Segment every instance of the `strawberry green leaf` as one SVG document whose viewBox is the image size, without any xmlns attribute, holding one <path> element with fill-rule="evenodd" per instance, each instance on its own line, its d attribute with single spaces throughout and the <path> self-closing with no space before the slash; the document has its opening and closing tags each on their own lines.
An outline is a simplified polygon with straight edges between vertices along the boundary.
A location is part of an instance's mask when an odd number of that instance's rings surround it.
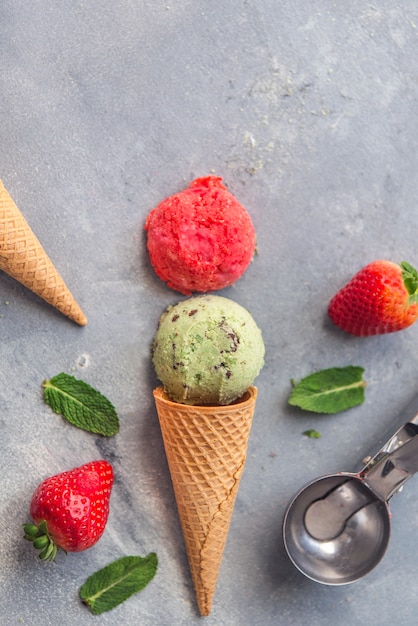
<svg viewBox="0 0 418 626">
<path fill-rule="evenodd" d="M 49 535 L 46 523 L 44 519 L 38 526 L 31 524 L 23 524 L 24 534 L 24 539 L 33 542 L 34 549 L 40 550 L 38 555 L 41 560 L 53 561 L 55 559 L 57 552 L 57 547 Z"/>
<path fill-rule="evenodd" d="M 89 577 L 80 589 L 80 596 L 84 604 L 88 606 L 93 614 L 98 615 L 117 606 L 134 594 L 142 590 L 152 580 L 156 573 L 158 564 L 156 553 L 150 553 L 146 557 L 132 556 L 122 557 L 99 570 Z"/>
<path fill-rule="evenodd" d="M 363 379 L 364 368 L 357 366 L 348 366 L 341 368 L 331 368 L 322 370 L 309 375 L 293 385 L 288 401 L 289 405 L 296 406 L 307 411 L 326 414 L 332 414 L 347 410 L 364 402 L 366 383 Z"/>
<path fill-rule="evenodd" d="M 71 423 L 81 429 L 107 436 L 111 436 L 119 432 L 119 419 L 115 409 L 109 400 L 98 391 L 83 381 L 77 379 L 65 373 L 61 373 L 56 376 L 43 382 L 45 403 L 56 413 L 60 414 Z"/>
<path fill-rule="evenodd" d="M 409 295 L 409 304 L 411 304 L 418 301 L 418 273 L 416 269 L 407 262 L 403 261 L 400 265 L 402 272 L 402 278 Z"/>
</svg>

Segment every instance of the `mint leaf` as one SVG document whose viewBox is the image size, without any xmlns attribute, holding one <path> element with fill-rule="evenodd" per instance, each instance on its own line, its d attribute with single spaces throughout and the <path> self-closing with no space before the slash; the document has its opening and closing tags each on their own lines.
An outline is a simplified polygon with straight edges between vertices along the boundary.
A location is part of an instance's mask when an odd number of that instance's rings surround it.
<svg viewBox="0 0 418 626">
<path fill-rule="evenodd" d="M 123 557 L 102 568 L 88 578 L 80 590 L 80 596 L 84 604 L 88 606 L 93 614 L 98 615 L 115 607 L 136 593 L 140 591 L 152 580 L 156 573 L 158 564 L 156 553 L 150 553 L 146 557 L 130 556 Z"/>
<path fill-rule="evenodd" d="M 309 411 L 327 414 L 334 414 L 348 409 L 364 402 L 366 382 L 362 379 L 364 368 L 357 366 L 349 366 L 341 368 L 331 368 L 322 370 L 309 375 L 293 385 L 288 401 L 290 405 Z"/>
<path fill-rule="evenodd" d="M 309 429 L 305 431 L 302 434 L 310 438 L 320 438 L 321 436 L 321 435 L 317 430 L 313 429 Z"/>
<path fill-rule="evenodd" d="M 119 430 L 119 420 L 115 409 L 111 402 L 98 391 L 83 381 L 77 379 L 65 373 L 61 373 L 56 376 L 43 382 L 45 403 L 56 413 L 60 414 L 71 423 L 81 429 L 107 436 L 115 435 Z"/>
</svg>

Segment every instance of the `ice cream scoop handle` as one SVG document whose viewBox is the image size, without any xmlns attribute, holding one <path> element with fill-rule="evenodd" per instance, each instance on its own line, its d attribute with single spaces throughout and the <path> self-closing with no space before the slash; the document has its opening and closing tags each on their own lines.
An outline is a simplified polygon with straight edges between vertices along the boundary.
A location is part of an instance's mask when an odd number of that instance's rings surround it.
<svg viewBox="0 0 418 626">
<path fill-rule="evenodd" d="M 376 462 L 370 465 L 363 471 L 361 476 L 363 481 L 381 500 L 388 501 L 403 485 L 410 477 L 418 471 L 418 426 L 414 423 L 409 423 L 405 425 L 405 430 L 410 438 L 401 444 L 391 452 L 384 454 L 378 458 Z"/>
</svg>

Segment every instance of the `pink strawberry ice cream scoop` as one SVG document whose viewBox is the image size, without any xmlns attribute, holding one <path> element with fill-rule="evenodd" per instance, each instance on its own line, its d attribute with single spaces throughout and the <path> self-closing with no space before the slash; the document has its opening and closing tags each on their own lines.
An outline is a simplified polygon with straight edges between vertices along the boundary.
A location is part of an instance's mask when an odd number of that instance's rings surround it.
<svg viewBox="0 0 418 626">
<path fill-rule="evenodd" d="M 231 285 L 242 276 L 255 255 L 256 237 L 252 221 L 247 211 L 225 187 L 220 177 L 208 176 L 193 180 L 188 188 L 167 198 L 149 213 L 145 225 L 147 233 L 147 246 L 151 263 L 157 275 L 170 287 L 186 295 L 190 295 L 194 292 L 208 292 L 221 289 Z"/>
</svg>

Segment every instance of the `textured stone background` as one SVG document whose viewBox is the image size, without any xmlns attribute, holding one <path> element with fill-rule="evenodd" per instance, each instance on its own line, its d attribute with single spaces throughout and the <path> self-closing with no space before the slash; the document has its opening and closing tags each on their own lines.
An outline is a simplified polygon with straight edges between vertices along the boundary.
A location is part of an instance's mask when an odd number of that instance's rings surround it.
<svg viewBox="0 0 418 626">
<path fill-rule="evenodd" d="M 78 328 L 6 275 L 0 275 L 0 528 L 0 624 L 42 626 L 83 624 L 163 626 L 199 624 L 198 616 L 152 396 L 155 381 L 148 355 L 160 312 L 182 297 L 159 282 L 148 264 L 142 227 L 148 211 L 166 196 L 183 188 L 193 177 L 216 172 L 251 213 L 257 230 L 259 253 L 241 281 L 222 293 L 250 309 L 262 330 L 267 345 L 266 366 L 257 381 L 259 399 L 245 468 L 211 614 L 204 624 L 220 626 L 324 626 L 330 624 L 416 624 L 418 601 L 414 581 L 418 573 L 418 485 L 414 478 L 393 502 L 393 531 L 390 547 L 380 566 L 363 581 L 347 587 L 325 587 L 310 581 L 297 572 L 285 555 L 281 539 L 281 523 L 287 502 L 304 483 L 325 473 L 354 469 L 395 415 L 418 391 L 418 326 L 390 336 L 360 340 L 341 334 L 325 318 L 328 299 L 361 266 L 378 257 L 417 264 L 418 8 L 415 0 L 341 3 L 328 0 L 234 0 L 230 2 L 137 0 L 44 3 L 40 1 L 3 0 L 0 9 L 0 176 L 90 319 L 87 328 Z M 32 491 L 47 476 L 102 456 L 113 462 L 117 477 L 107 531 L 94 549 L 78 555 L 59 556 L 55 565 L 41 564 L 21 537 Z M 121 419 L 121 434 L 107 441 L 71 427 L 43 405 L 41 382 L 63 370 L 84 379 L 113 400 Z M 368 384 L 365 405 L 330 418 L 301 413 L 286 406 L 291 378 L 298 379 L 316 369 L 347 364 L 364 365 Z M 144 554 L 156 550 L 160 563 L 158 575 L 145 590 L 111 612 L 94 619 L 78 601 L 78 588 L 93 571 L 124 554 Z M 301 433 L 312 426 L 323 434 L 319 440 L 306 439 Z"/>
</svg>

